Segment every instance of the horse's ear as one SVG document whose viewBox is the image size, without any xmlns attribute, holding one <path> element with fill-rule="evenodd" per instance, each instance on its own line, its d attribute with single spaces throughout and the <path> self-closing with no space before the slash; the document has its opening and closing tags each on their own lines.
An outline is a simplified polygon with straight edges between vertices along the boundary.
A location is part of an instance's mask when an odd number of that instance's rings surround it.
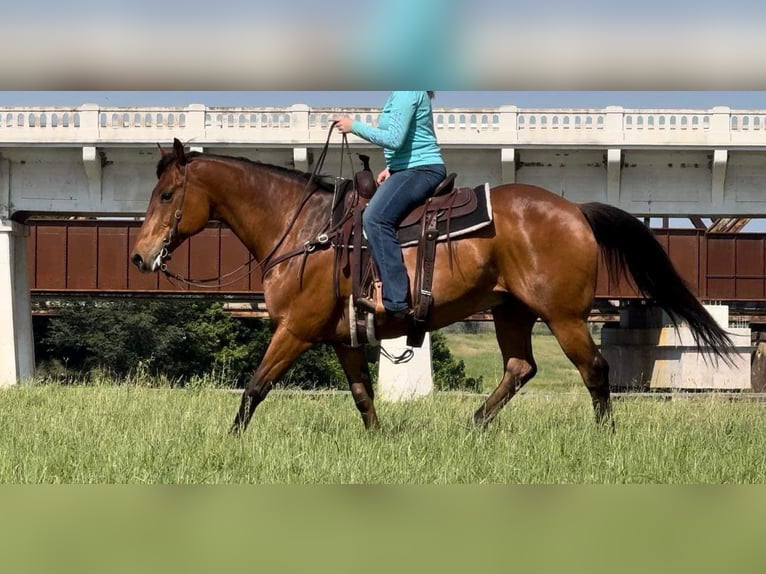
<svg viewBox="0 0 766 574">
<path fill-rule="evenodd" d="M 170 152 L 166 150 L 162 147 L 160 143 L 157 143 L 157 146 L 159 150 L 162 157 L 164 157 L 170 153 Z"/>
<path fill-rule="evenodd" d="M 185 156 L 184 146 L 182 142 L 175 137 L 173 143 L 174 152 L 176 159 L 180 165 L 185 165 L 187 161 L 186 154 Z"/>
</svg>

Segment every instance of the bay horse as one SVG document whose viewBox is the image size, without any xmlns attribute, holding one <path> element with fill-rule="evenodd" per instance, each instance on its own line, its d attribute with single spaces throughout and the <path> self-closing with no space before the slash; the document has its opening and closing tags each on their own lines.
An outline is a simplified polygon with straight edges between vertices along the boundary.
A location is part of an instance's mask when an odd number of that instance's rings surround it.
<svg viewBox="0 0 766 574">
<path fill-rule="evenodd" d="M 433 331 L 490 308 L 504 364 L 503 378 L 473 416 L 475 425 L 484 428 L 537 370 L 531 343 L 532 328 L 539 318 L 547 324 L 571 363 L 575 366 L 591 396 L 596 419 L 613 425 L 610 406 L 609 366 L 591 337 L 587 323 L 595 293 L 599 252 L 603 249 L 610 273 L 628 272 L 639 291 L 659 304 L 675 322 L 686 321 L 698 345 L 725 359 L 733 347 L 726 333 L 694 297 L 649 229 L 630 213 L 601 203 L 576 204 L 539 187 L 522 184 L 503 184 L 490 189 L 494 222 L 488 227 L 452 241 L 452 265 L 445 244 L 438 244 L 432 291 L 434 304 L 426 328 Z M 298 252 L 326 228 L 334 196 L 304 172 L 244 159 L 196 152 L 186 153 L 183 144 L 175 138 L 172 151 L 163 150 L 157 168 L 157 180 L 131 258 L 142 272 L 160 271 L 167 254 L 214 219 L 225 223 L 261 265 L 282 259 L 263 276 L 264 300 L 275 330 L 263 358 L 246 387 L 231 431 L 244 431 L 259 403 L 300 355 L 321 341 L 332 345 L 348 380 L 352 396 L 366 428 L 379 427 L 364 347 L 351 347 L 348 308 L 352 280 L 340 274 L 339 297 L 334 287 L 334 249 L 315 250 L 304 257 L 279 258 L 281 253 Z M 378 338 L 390 338 L 406 334 L 403 325 L 382 323 Z M 402 250 L 411 278 L 416 255 L 414 247 Z"/>
</svg>

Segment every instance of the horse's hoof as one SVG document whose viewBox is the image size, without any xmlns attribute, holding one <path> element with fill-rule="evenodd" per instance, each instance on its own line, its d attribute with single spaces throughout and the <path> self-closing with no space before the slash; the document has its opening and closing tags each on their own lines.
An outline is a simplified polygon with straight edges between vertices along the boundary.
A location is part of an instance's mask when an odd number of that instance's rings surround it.
<svg viewBox="0 0 766 574">
<path fill-rule="evenodd" d="M 479 411 L 480 412 L 475 413 L 468 425 L 475 430 L 482 432 L 488 427 L 489 423 L 483 412 Z"/>
</svg>

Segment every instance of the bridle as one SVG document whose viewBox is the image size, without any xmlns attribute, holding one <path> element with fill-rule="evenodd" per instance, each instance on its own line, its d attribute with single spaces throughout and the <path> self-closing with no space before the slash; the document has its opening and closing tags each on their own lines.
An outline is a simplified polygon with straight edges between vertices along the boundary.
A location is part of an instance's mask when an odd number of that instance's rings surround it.
<svg viewBox="0 0 766 574">
<path fill-rule="evenodd" d="M 255 258 L 251 256 L 246 262 L 236 269 L 228 273 L 214 277 L 199 279 L 189 279 L 178 273 L 169 270 L 166 262 L 170 259 L 169 247 L 178 232 L 178 227 L 183 215 L 183 210 L 188 180 L 189 165 L 192 161 L 188 160 L 184 165 L 183 180 L 178 202 L 179 207 L 174 212 L 170 220 L 168 232 L 162 242 L 162 248 L 160 252 L 160 270 L 172 283 L 179 282 L 191 286 L 202 288 L 215 289 L 228 286 L 237 282 L 252 273 L 254 269 L 247 270 L 242 276 L 238 276 L 226 282 L 221 281 L 240 272 L 251 265 Z"/>
<path fill-rule="evenodd" d="M 160 253 L 161 269 L 163 272 L 167 271 L 167 266 L 165 262 L 169 257 L 169 246 L 174 238 L 177 234 L 180 221 L 183 215 L 183 209 L 188 179 L 188 161 L 184 164 L 183 181 L 181 188 L 179 206 L 175 211 L 170 222 L 168 232 L 162 243 L 163 247 Z"/>
<path fill-rule="evenodd" d="M 317 189 L 314 185 L 317 176 L 322 168 L 329 146 L 330 137 L 337 122 L 332 122 L 322 151 L 304 188 L 303 196 L 283 234 L 263 259 L 259 262 L 251 255 L 247 261 L 235 270 L 226 274 L 204 279 L 189 279 L 180 274 L 169 270 L 166 261 L 170 259 L 169 247 L 173 239 L 177 235 L 179 223 L 183 216 L 183 210 L 188 179 L 188 166 L 191 160 L 187 160 L 184 164 L 183 182 L 181 188 L 179 207 L 175 210 L 169 225 L 169 230 L 162 243 L 162 248 L 160 252 L 160 269 L 171 282 L 177 281 L 192 286 L 203 288 L 215 289 L 233 284 L 253 273 L 255 269 L 251 263 L 256 262 L 262 273 L 261 280 L 265 278 L 266 273 L 280 263 L 299 255 L 306 257 L 317 249 L 329 246 L 330 240 L 328 233 L 324 232 L 320 233 L 315 240 L 307 242 L 300 247 L 278 256 L 274 257 L 280 247 L 289 234 L 307 202 Z M 343 158 L 343 149 L 348 150 L 347 138 L 344 133 L 341 154 L 341 171 Z M 242 271 L 246 270 L 243 274 L 225 283 L 219 282 Z M 333 207 L 336 202 L 333 198 Z M 304 260 L 301 270 L 305 264 Z"/>
</svg>

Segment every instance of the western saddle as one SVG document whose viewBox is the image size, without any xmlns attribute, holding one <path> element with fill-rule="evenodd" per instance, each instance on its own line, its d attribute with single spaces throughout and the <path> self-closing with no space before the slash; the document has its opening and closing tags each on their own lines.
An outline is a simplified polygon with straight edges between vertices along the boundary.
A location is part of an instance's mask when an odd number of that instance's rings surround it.
<svg viewBox="0 0 766 574">
<path fill-rule="evenodd" d="M 334 241 L 336 248 L 336 268 L 352 279 L 352 302 L 349 307 L 352 315 L 352 343 L 375 342 L 370 340 L 375 337 L 370 328 L 372 322 L 382 320 L 385 315 L 381 293 L 381 284 L 376 266 L 365 245 L 362 229 L 362 214 L 377 189 L 375 178 L 369 166 L 369 157 L 359 154 L 364 169 L 354 174 L 353 184 L 343 198 L 337 198 L 333 228 L 338 230 L 339 240 Z M 414 312 L 408 334 L 407 345 L 417 347 L 422 346 L 426 330 L 426 325 L 433 301 L 431 289 L 433 280 L 436 248 L 439 232 L 437 223 L 467 213 L 476 208 L 476 196 L 471 188 L 454 188 L 456 173 L 450 173 L 437 187 L 430 198 L 407 215 L 399 227 L 400 240 L 404 230 L 410 230 L 409 236 L 417 238 L 417 262 L 413 284 L 414 299 L 411 303 Z M 374 317 L 369 317 L 370 310 L 354 303 L 363 298 L 375 302 Z M 338 290 L 338 276 L 336 272 L 336 294 Z M 414 233 L 416 227 L 420 233 Z"/>
</svg>

